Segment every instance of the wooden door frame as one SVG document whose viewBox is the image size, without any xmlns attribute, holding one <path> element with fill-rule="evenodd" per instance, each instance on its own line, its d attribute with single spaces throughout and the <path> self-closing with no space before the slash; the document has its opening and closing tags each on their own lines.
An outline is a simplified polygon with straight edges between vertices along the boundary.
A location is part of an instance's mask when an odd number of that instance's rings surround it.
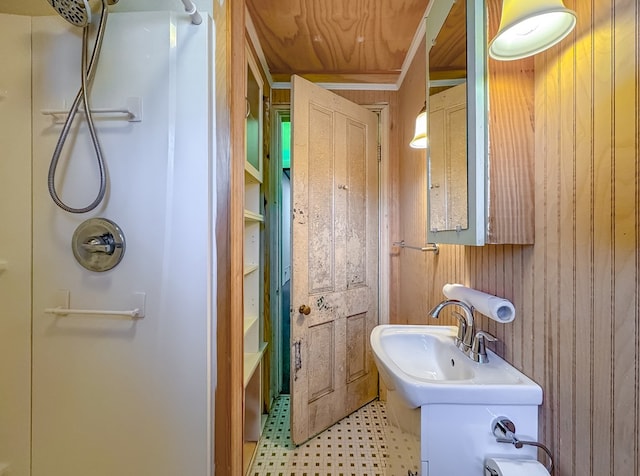
<svg viewBox="0 0 640 476">
<path fill-rule="evenodd" d="M 214 423 L 214 451 L 213 474 L 223 474 L 231 476 L 242 476 L 243 466 L 244 423 L 243 418 L 244 396 L 243 373 L 243 259 L 244 201 L 245 94 L 246 72 L 245 27 L 245 3 L 227 0 L 213 3 L 216 41 L 215 59 L 216 175 L 216 215 L 215 219 L 216 273 L 217 282 L 213 284 L 217 292 L 216 317 L 216 328 L 211 331 L 211 339 L 216 345 L 215 365 L 216 373 L 213 383 L 215 395 L 212 416 Z"/>
<path fill-rule="evenodd" d="M 378 257 L 379 263 L 378 324 L 386 324 L 390 323 L 390 276 L 391 266 L 390 261 L 391 239 L 391 232 L 389 216 L 391 187 L 390 178 L 390 158 L 389 149 L 390 115 L 389 104 L 362 105 L 362 106 L 378 114 L 379 138 L 378 136 L 379 156 L 379 237 Z"/>
<path fill-rule="evenodd" d="M 280 383 L 282 370 L 281 361 L 282 343 L 276 343 L 281 334 L 281 326 L 282 294 L 275 291 L 282 288 L 280 282 L 282 270 L 282 236 L 281 232 L 282 224 L 282 178 L 281 173 L 282 169 L 280 135 L 282 118 L 290 118 L 290 105 L 272 105 L 270 153 L 270 169 L 269 174 L 270 182 L 276 182 L 266 184 L 269 191 L 269 200 L 276 205 L 269 215 L 267 226 L 268 239 L 270 246 L 270 255 L 275 263 L 271 264 L 270 271 L 270 301 L 272 321 L 271 346 L 272 352 L 271 368 L 270 397 L 273 401 L 273 395 L 281 389 Z M 277 286 L 273 286 L 274 280 L 278 280 Z M 277 319 L 273 318 L 277 315 L 281 317 Z"/>
</svg>

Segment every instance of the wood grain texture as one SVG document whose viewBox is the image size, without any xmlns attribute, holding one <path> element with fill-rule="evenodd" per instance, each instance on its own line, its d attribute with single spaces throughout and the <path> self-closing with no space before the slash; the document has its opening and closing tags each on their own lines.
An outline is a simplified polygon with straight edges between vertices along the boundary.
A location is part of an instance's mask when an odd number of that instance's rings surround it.
<svg viewBox="0 0 640 476">
<path fill-rule="evenodd" d="M 449 79 L 459 77 L 464 77 L 466 73 L 461 76 L 454 73 L 457 71 L 466 71 L 466 40 L 467 40 L 465 24 L 466 24 L 466 2 L 462 1 L 455 1 L 430 51 L 429 65 L 431 78 L 438 77 Z"/>
<path fill-rule="evenodd" d="M 346 74 L 340 72 L 332 73 L 328 72 L 316 73 L 300 72 L 298 75 L 309 81 L 316 83 L 353 83 L 374 84 L 395 85 L 400 77 L 400 72 L 374 72 L 361 74 L 353 73 Z M 275 82 L 290 82 L 291 78 L 291 73 L 278 73 L 272 75 Z"/>
<path fill-rule="evenodd" d="M 246 73 L 244 21 L 244 7 L 240 2 L 214 2 L 214 18 L 216 26 L 215 90 L 216 98 L 216 193 L 217 211 L 215 228 L 217 263 L 217 385 L 215 392 L 215 473 L 241 476 L 243 469 L 243 254 L 242 244 L 244 207 L 244 113 L 245 109 L 244 88 Z"/>
<path fill-rule="evenodd" d="M 373 0 L 366 2 L 355 2 L 304 0 L 248 0 L 247 5 L 267 60 L 271 73 L 276 77 L 281 74 L 303 74 L 324 73 L 351 74 L 393 72 L 400 70 L 414 35 L 424 14 L 427 4 L 426 0 Z"/>
<path fill-rule="evenodd" d="M 517 310 L 516 321 L 502 326 L 479 315 L 478 326 L 496 334 L 502 340 L 495 350 L 542 386 L 545 398 L 540 411 L 540 439 L 553 451 L 556 464 L 555 476 L 610 475 L 640 475 L 639 433 L 640 429 L 640 141 L 639 136 L 640 68 L 640 15 L 638 3 L 632 0 L 566 0 L 566 6 L 576 11 L 579 20 L 575 31 L 560 44 L 535 57 L 535 70 L 527 68 L 525 78 L 533 77 L 535 115 L 531 115 L 534 151 L 533 201 L 528 204 L 534 216 L 535 244 L 531 246 L 511 245 L 490 245 L 482 247 L 442 246 L 439 256 L 400 256 L 399 312 L 393 316 L 395 322 L 426 323 L 424 309 L 443 299 L 441 288 L 447 282 L 458 282 L 511 299 Z M 400 193 L 401 231 L 420 233 L 412 222 L 425 212 L 421 190 Z M 427 173 L 405 155 L 400 162 L 400 183 L 410 185 L 412 176 Z M 527 122 L 507 124 L 517 141 L 529 140 L 532 129 Z M 409 293 L 402 287 L 414 283 Z M 533 114 L 533 107 L 527 103 L 527 112 Z"/>
<path fill-rule="evenodd" d="M 401 111 L 398 101 L 398 93 L 394 91 L 366 90 L 353 91 L 347 90 L 337 90 L 333 92 L 357 104 L 364 105 L 371 105 L 380 104 L 387 105 L 389 109 L 389 179 L 388 188 L 389 206 L 388 206 L 390 242 L 398 241 L 402 238 L 399 233 L 399 204 L 398 200 L 399 192 L 399 164 L 401 157 L 398 152 L 401 146 L 406 145 L 410 139 L 404 144 L 405 137 L 401 137 L 399 126 Z M 398 247 L 388 250 L 390 261 L 390 287 L 392 291 L 389 299 L 390 315 L 396 315 L 398 311 L 398 275 L 400 254 Z M 272 89 L 272 105 L 290 105 L 290 89 Z M 421 105 L 411 106 L 417 115 Z M 416 56 L 424 58 L 425 53 L 423 48 Z"/>
<path fill-rule="evenodd" d="M 488 63 L 489 79 L 489 205 L 487 231 L 487 243 L 533 244 L 534 240 L 534 217 L 533 213 L 534 191 L 533 183 L 534 167 L 534 78 L 533 57 L 515 61 L 496 61 L 489 57 Z M 498 26 L 502 1 L 498 0 L 486 0 L 489 21 L 488 38 L 493 38 Z"/>
<path fill-rule="evenodd" d="M 302 443 L 376 397 L 378 380 L 377 371 L 371 357 L 367 336 L 378 322 L 378 162 L 377 158 L 378 130 L 377 116 L 368 110 L 296 76 L 293 83 L 292 124 L 292 238 L 294 245 L 292 252 L 291 302 L 294 309 L 303 304 L 310 306 L 310 315 L 293 314 L 291 325 L 291 337 L 300 347 L 299 359 L 292 359 L 291 405 L 292 425 L 292 441 L 297 445 Z M 360 368 L 349 375 L 348 370 L 360 360 Z M 361 316 L 360 331 L 349 321 L 358 322 L 356 316 Z"/>
<path fill-rule="evenodd" d="M 268 414 L 275 395 L 271 395 L 271 366 L 274 359 L 276 345 L 272 341 L 273 317 L 271 313 L 271 304 L 270 299 L 272 290 L 271 275 L 271 259 L 278 259 L 271 256 L 271 250 L 268 212 L 269 204 L 272 194 L 269 188 L 273 180 L 270 175 L 271 167 L 270 161 L 271 139 L 271 92 L 269 84 L 265 82 L 263 93 L 263 184 L 263 192 L 265 224 L 261 232 L 263 263 L 264 267 L 263 276 L 263 325 L 261 339 L 268 344 L 263 357 L 262 368 L 262 386 L 263 412 Z M 277 287 L 277 282 L 272 284 Z"/>
</svg>

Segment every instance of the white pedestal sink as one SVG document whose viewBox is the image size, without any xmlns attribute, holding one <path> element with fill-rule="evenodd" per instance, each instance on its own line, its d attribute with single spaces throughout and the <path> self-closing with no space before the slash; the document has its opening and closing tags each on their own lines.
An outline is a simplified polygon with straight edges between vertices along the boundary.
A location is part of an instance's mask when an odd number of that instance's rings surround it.
<svg viewBox="0 0 640 476">
<path fill-rule="evenodd" d="M 489 363 L 474 363 L 455 346 L 456 327 L 446 326 L 418 326 L 384 325 L 375 327 L 370 338 L 375 361 L 381 377 L 388 389 L 388 431 L 392 440 L 401 441 L 401 445 L 395 448 L 390 444 L 387 471 L 388 476 L 404 476 L 417 473 L 421 476 L 483 476 L 483 462 L 486 456 L 536 457 L 535 448 L 516 449 L 513 445 L 496 442 L 492 429 L 494 420 L 502 415 L 510 418 L 516 425 L 516 434 L 527 439 L 537 441 L 538 406 L 542 403 L 542 391 L 540 386 L 489 350 Z"/>
</svg>

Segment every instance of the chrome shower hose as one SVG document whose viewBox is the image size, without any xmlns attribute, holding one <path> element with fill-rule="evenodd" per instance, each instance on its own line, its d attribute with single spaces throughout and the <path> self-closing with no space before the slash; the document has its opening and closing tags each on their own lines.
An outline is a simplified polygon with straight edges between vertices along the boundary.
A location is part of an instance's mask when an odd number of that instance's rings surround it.
<svg viewBox="0 0 640 476">
<path fill-rule="evenodd" d="M 102 5 L 101 17 L 91 57 L 87 65 L 89 34 L 89 24 L 83 28 L 82 49 L 81 86 L 69 111 L 53 154 L 48 173 L 48 189 L 51 197 L 56 205 L 67 212 L 79 214 L 88 212 L 96 208 L 104 198 L 107 186 L 107 179 L 105 166 L 101 148 L 95 128 L 89 102 L 89 92 L 95 73 L 95 68 L 99 58 L 103 40 L 108 15 L 107 0 L 103 0 Z M 99 169 L 100 183 L 98 194 L 92 203 L 82 208 L 74 208 L 64 203 L 57 193 L 55 185 L 55 174 L 62 151 L 74 119 L 82 102 Z"/>
</svg>

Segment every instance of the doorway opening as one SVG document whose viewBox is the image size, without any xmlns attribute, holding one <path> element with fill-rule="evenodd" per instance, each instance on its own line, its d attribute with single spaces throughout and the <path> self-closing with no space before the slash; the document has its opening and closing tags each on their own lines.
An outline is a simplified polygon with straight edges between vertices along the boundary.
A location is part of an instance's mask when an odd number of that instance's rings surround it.
<svg viewBox="0 0 640 476">
<path fill-rule="evenodd" d="M 270 377 L 270 398 L 272 402 L 281 394 L 289 395 L 290 363 L 290 308 L 291 272 L 291 188 L 290 177 L 291 155 L 291 118 L 290 109 L 287 105 L 273 107 L 272 132 L 269 171 L 270 183 L 267 184 L 270 196 L 267 202 L 270 209 L 267 214 L 270 220 L 268 224 L 271 262 L 270 271 L 271 286 L 269 300 L 272 319 L 271 339 L 272 355 Z"/>
<path fill-rule="evenodd" d="M 290 115 L 283 115 L 279 131 L 281 148 L 280 159 L 281 165 L 280 169 L 281 193 L 280 234 L 281 238 L 280 255 L 281 268 L 280 272 L 282 289 L 281 296 L 280 333 L 282 353 L 279 362 L 282 368 L 280 380 L 281 389 L 279 393 L 288 395 L 290 391 L 290 348 L 288 344 L 290 340 L 291 290 L 291 169 L 291 128 Z"/>
</svg>

